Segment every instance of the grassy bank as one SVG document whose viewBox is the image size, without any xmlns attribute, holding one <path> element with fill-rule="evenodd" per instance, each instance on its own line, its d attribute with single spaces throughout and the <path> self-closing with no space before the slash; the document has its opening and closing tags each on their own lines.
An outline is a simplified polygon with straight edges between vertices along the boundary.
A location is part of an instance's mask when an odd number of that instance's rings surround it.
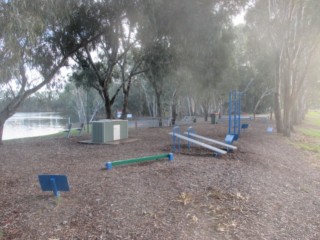
<svg viewBox="0 0 320 240">
<path fill-rule="evenodd" d="M 299 147 L 305 150 L 314 152 L 319 153 L 320 153 L 320 112 L 316 111 L 310 111 L 306 116 L 303 126 L 300 126 L 296 128 L 297 132 L 299 132 L 303 134 L 303 135 L 306 139 L 302 142 L 297 144 Z"/>
</svg>

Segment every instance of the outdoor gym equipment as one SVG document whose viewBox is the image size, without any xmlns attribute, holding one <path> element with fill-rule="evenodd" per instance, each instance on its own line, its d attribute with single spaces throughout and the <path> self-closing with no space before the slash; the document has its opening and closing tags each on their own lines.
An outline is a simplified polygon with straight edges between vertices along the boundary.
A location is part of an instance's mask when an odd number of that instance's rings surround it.
<svg viewBox="0 0 320 240">
<path fill-rule="evenodd" d="M 171 161 L 175 158 L 174 157 L 173 153 L 168 153 L 170 154 L 165 154 L 149 156 L 138 158 L 136 158 L 121 160 L 111 162 L 107 162 L 105 165 L 105 166 L 107 170 L 111 170 L 114 166 L 125 165 L 135 163 L 139 163 L 147 161 L 157 160 L 159 159 L 168 158 L 169 161 Z"/>
<path fill-rule="evenodd" d="M 189 138 L 192 137 L 204 140 L 221 146 L 225 147 L 229 150 L 230 149 L 234 150 L 238 148 L 237 147 L 226 143 L 224 143 L 220 141 L 209 138 L 196 134 L 195 133 L 193 127 L 189 127 L 188 130 L 189 131 L 184 133 L 187 134 Z"/>
<path fill-rule="evenodd" d="M 42 191 L 53 191 L 55 197 L 59 197 L 60 195 L 60 191 L 69 191 L 69 186 L 67 178 L 67 176 L 63 175 L 38 175 L 38 177 Z"/>
<path fill-rule="evenodd" d="M 188 141 L 188 148 L 190 147 L 190 143 L 192 143 L 201 146 L 214 152 L 214 155 L 224 154 L 228 153 L 225 151 L 220 149 L 204 143 L 193 139 L 186 136 L 180 134 L 180 131 L 179 126 L 177 126 L 173 128 L 173 132 L 171 132 L 168 134 L 172 136 L 173 147 L 173 151 L 175 151 L 176 143 L 177 141 L 179 151 L 180 153 L 180 139 Z"/>
<path fill-rule="evenodd" d="M 241 112 L 241 97 L 242 93 L 235 90 L 231 90 L 229 94 L 229 116 L 228 131 L 228 135 L 234 135 L 234 140 L 236 140 L 238 139 L 240 134 L 241 120 L 240 116 Z"/>
</svg>

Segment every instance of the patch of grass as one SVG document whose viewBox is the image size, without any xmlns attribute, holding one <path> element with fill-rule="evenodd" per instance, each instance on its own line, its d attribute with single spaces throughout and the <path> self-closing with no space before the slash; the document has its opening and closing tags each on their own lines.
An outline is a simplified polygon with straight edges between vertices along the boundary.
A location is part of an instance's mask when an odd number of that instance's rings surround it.
<svg viewBox="0 0 320 240">
<path fill-rule="evenodd" d="M 314 152 L 315 153 L 319 154 L 320 152 L 320 146 L 319 142 L 320 136 L 320 112 L 316 111 L 309 111 L 307 115 L 306 116 L 305 123 L 308 125 L 306 126 L 297 127 L 296 130 L 301 133 L 306 137 L 303 141 L 299 141 L 295 143 L 296 146 L 306 151 Z"/>
<path fill-rule="evenodd" d="M 309 111 L 307 115 L 306 114 L 306 118 L 305 122 L 313 125 L 320 126 L 320 112 L 314 111 Z"/>
<path fill-rule="evenodd" d="M 302 149 L 307 151 L 311 151 L 316 153 L 320 153 L 320 145 L 316 144 L 312 144 L 308 143 L 310 144 L 302 143 L 297 143 L 296 145 Z"/>
<path fill-rule="evenodd" d="M 320 131 L 318 130 L 307 128 L 303 128 L 301 127 L 296 129 L 304 134 L 304 135 L 316 138 L 320 138 Z"/>
<path fill-rule="evenodd" d="M 309 116 L 318 117 L 320 118 L 320 112 L 318 111 L 309 111 L 307 115 Z"/>
<path fill-rule="evenodd" d="M 320 127 L 320 119 L 317 118 L 307 117 L 305 121 L 305 123 L 306 123 L 317 126 L 318 127 Z"/>
</svg>

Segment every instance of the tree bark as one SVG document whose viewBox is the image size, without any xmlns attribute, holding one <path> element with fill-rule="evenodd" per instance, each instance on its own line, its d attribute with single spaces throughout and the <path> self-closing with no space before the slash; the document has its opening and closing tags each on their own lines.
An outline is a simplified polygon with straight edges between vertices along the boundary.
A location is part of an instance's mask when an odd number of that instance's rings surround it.
<svg viewBox="0 0 320 240">
<path fill-rule="evenodd" d="M 278 55 L 276 59 L 276 65 L 275 63 L 276 69 L 275 84 L 274 103 L 274 113 L 276 124 L 276 128 L 278 133 L 282 133 L 283 131 L 283 126 L 281 110 L 281 82 L 280 65 L 281 57 L 282 53 Z"/>
<path fill-rule="evenodd" d="M 271 91 L 270 90 L 266 90 L 260 97 L 257 102 L 255 106 L 253 111 L 254 119 L 255 119 L 256 114 L 257 110 L 260 105 L 260 104 L 265 97 L 269 95 L 270 95 Z"/>
<path fill-rule="evenodd" d="M 163 126 L 162 121 L 162 114 L 161 99 L 161 93 L 157 92 L 156 93 L 157 110 L 157 116 L 159 119 L 159 127 L 162 127 Z"/>
<path fill-rule="evenodd" d="M 283 125 L 283 132 L 284 136 L 289 137 L 291 136 L 292 122 L 291 124 L 292 114 L 292 107 L 291 102 L 288 102 L 284 110 Z"/>
<path fill-rule="evenodd" d="M 111 101 L 109 96 L 108 91 L 107 89 L 104 89 L 104 106 L 106 115 L 106 119 L 112 119 L 112 112 L 111 108 L 112 106 Z"/>
<path fill-rule="evenodd" d="M 208 112 L 208 108 L 206 106 L 202 109 L 204 109 L 204 121 L 207 122 L 208 120 L 208 114 L 209 116 Z"/>
<path fill-rule="evenodd" d="M 3 138 L 3 134 L 4 126 L 5 121 L 0 120 L 0 145 L 4 144 L 3 143 L 3 139 L 2 141 Z"/>
<path fill-rule="evenodd" d="M 127 119 L 127 111 L 129 95 L 130 90 L 130 86 L 131 80 L 129 80 L 127 88 L 124 83 L 123 86 L 123 102 L 121 118 L 122 119 L 124 120 Z"/>
<path fill-rule="evenodd" d="M 121 119 L 125 120 L 126 118 L 127 120 L 127 108 L 128 104 L 129 92 L 127 91 L 123 91 L 124 96 L 123 97 L 123 104 L 122 108 Z"/>
<path fill-rule="evenodd" d="M 171 117 L 171 124 L 174 125 L 175 125 L 177 114 L 177 110 L 176 112 L 177 106 L 176 96 L 177 90 L 175 90 L 172 96 L 172 102 Z"/>
<path fill-rule="evenodd" d="M 278 92 L 277 91 L 274 95 L 274 115 L 276 123 L 276 128 L 278 133 L 284 132 L 283 131 L 283 126 L 281 110 L 280 101 L 280 93 Z"/>
</svg>

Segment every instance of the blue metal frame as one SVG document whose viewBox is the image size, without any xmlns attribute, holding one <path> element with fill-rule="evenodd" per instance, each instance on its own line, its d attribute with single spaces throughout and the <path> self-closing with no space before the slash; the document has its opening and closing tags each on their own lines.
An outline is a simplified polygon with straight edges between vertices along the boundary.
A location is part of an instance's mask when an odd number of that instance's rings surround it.
<svg viewBox="0 0 320 240">
<path fill-rule="evenodd" d="M 175 132 L 176 133 L 180 134 L 180 128 L 179 126 L 175 126 L 174 128 L 173 126 L 172 133 L 173 131 L 172 140 L 172 151 L 175 152 L 176 148 L 176 144 L 179 144 L 178 145 L 178 150 L 180 153 L 180 138 L 178 138 L 175 136 Z M 175 142 L 177 141 L 177 143 Z"/>
<path fill-rule="evenodd" d="M 239 138 L 241 126 L 241 116 L 240 118 L 241 112 L 241 92 L 235 91 L 237 90 L 231 90 L 229 94 L 229 114 L 228 133 L 230 135 L 234 135 L 234 140 L 236 140 Z"/>
<path fill-rule="evenodd" d="M 191 125 L 188 129 L 188 138 L 192 138 L 194 137 L 190 136 L 190 132 L 191 133 L 195 134 L 195 131 L 193 127 Z M 190 147 L 191 149 L 192 144 L 189 140 L 188 143 L 188 150 L 190 153 Z"/>
</svg>

